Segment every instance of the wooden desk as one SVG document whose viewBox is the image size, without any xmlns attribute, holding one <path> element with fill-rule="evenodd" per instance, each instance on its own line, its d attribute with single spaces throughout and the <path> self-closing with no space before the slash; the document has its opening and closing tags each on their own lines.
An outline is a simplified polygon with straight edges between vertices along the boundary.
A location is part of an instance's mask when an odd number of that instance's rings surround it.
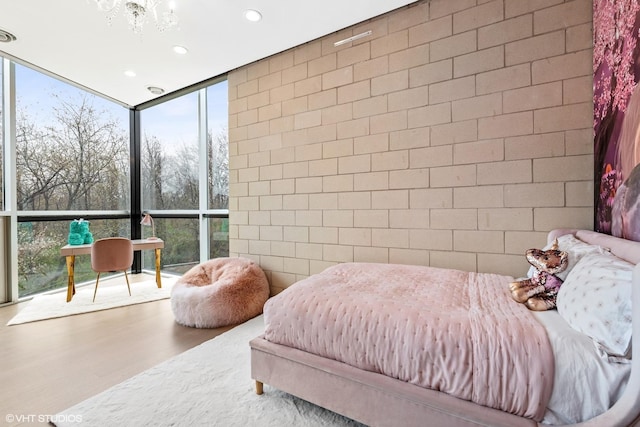
<svg viewBox="0 0 640 427">
<path fill-rule="evenodd" d="M 76 255 L 91 254 L 91 244 L 85 244 L 83 245 L 66 245 L 60 250 L 61 255 L 66 257 L 66 262 L 68 273 L 67 303 L 70 301 L 75 293 L 74 270 L 75 258 Z M 164 248 L 164 241 L 160 239 L 142 239 L 140 240 L 132 240 L 134 251 L 148 250 L 153 249 L 155 253 L 156 284 L 158 288 L 161 288 L 160 264 L 161 256 L 161 249 Z"/>
</svg>

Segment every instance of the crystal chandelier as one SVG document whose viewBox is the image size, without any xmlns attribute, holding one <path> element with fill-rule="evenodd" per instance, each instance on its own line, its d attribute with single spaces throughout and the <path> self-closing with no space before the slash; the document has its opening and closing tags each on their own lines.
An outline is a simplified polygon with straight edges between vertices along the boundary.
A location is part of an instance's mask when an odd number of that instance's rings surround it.
<svg viewBox="0 0 640 427">
<path fill-rule="evenodd" d="M 177 17 L 174 12 L 173 7 L 169 6 L 163 11 L 157 9 L 162 9 L 163 0 L 95 0 L 100 10 L 107 13 L 107 18 L 110 25 L 115 16 L 119 13 L 122 5 L 124 4 L 123 12 L 134 34 L 141 34 L 144 26 L 151 15 L 157 29 L 161 32 L 178 25 Z"/>
</svg>

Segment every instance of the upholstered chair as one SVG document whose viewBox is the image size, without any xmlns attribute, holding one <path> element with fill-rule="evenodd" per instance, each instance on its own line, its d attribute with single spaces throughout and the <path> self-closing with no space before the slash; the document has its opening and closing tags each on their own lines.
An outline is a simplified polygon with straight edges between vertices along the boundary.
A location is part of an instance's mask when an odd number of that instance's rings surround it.
<svg viewBox="0 0 640 427">
<path fill-rule="evenodd" d="M 133 245 L 130 239 L 119 237 L 113 237 L 111 238 L 105 238 L 97 240 L 92 244 L 91 251 L 91 266 L 94 271 L 98 273 L 94 293 L 93 301 L 95 301 L 100 275 L 103 272 L 124 271 L 130 297 L 131 293 L 127 271 L 131 266 L 133 262 Z"/>
</svg>

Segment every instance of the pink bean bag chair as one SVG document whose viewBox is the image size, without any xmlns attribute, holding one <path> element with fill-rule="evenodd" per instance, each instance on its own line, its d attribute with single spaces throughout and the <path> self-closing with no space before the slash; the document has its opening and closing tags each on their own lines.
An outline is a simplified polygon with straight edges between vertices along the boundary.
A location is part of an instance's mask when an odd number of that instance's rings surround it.
<svg viewBox="0 0 640 427">
<path fill-rule="evenodd" d="M 213 328 L 242 323 L 262 313 L 263 307 L 269 296 L 269 284 L 263 271 L 254 261 L 244 258 L 216 258 L 195 266 L 185 273 L 174 285 L 171 292 L 171 306 L 177 323 L 187 326 L 199 328 Z"/>
</svg>

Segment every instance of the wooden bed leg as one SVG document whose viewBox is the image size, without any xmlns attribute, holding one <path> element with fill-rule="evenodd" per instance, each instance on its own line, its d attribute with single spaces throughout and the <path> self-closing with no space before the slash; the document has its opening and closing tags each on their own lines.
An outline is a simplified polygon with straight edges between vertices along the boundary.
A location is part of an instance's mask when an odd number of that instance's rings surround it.
<svg viewBox="0 0 640 427">
<path fill-rule="evenodd" d="M 263 383 L 259 381 L 256 381 L 255 384 L 256 390 L 256 394 L 258 395 L 262 395 L 263 393 Z"/>
</svg>

